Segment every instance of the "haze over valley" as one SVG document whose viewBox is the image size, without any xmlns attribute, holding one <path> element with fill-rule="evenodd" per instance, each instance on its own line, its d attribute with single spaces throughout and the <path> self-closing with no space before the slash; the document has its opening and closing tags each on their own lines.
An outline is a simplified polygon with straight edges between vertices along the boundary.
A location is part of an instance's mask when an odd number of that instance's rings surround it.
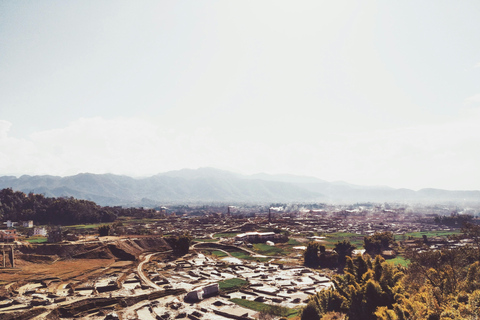
<svg viewBox="0 0 480 320">
<path fill-rule="evenodd" d="M 397 189 L 386 186 L 362 186 L 341 182 L 329 182 L 312 177 L 289 175 L 272 175 L 264 174 L 246 175 L 210 168 L 201 168 L 196 170 L 188 169 L 167 172 L 144 178 L 135 178 L 110 174 L 81 174 L 66 177 L 50 176 L 22 176 L 18 178 L 10 176 L 0 177 L 0 188 L 11 188 L 27 193 L 31 192 L 43 194 L 50 197 L 71 197 L 90 200 L 102 205 L 121 205 L 154 207 L 163 204 L 248 203 L 266 204 L 274 202 L 296 202 L 313 203 L 317 202 L 334 203 L 382 202 L 419 203 L 478 203 L 480 199 L 480 191 L 459 191 L 435 189 L 423 189 L 416 191 L 409 189 Z"/>
</svg>

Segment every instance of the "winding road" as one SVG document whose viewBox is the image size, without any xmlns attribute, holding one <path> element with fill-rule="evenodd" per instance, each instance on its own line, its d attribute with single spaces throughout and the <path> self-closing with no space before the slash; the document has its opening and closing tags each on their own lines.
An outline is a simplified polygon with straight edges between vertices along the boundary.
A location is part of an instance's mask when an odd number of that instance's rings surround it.
<svg viewBox="0 0 480 320">
<path fill-rule="evenodd" d="M 143 257 L 143 261 L 139 263 L 139 264 L 137 267 L 137 273 L 142 280 L 145 284 L 152 287 L 156 289 L 160 289 L 162 288 L 153 282 L 146 276 L 145 275 L 143 271 L 143 265 L 148 262 L 149 262 L 151 257 L 154 255 L 161 253 L 159 252 L 160 253 L 155 253 L 147 254 L 147 255 Z M 160 252 L 163 253 L 165 252 Z"/>
</svg>

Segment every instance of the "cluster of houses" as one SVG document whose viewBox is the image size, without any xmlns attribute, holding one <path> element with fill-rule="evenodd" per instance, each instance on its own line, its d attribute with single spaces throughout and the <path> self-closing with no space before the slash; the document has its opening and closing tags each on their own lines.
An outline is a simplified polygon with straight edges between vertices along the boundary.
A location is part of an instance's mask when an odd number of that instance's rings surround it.
<svg viewBox="0 0 480 320">
<path fill-rule="evenodd" d="M 26 228 L 30 228 L 29 235 L 36 236 L 40 236 L 47 237 L 48 233 L 45 227 L 34 227 L 33 220 L 24 221 L 18 222 L 8 220 L 5 222 L 3 222 L 3 227 L 0 231 L 0 242 L 12 242 L 17 240 L 18 234 L 16 228 L 20 226 Z"/>
</svg>

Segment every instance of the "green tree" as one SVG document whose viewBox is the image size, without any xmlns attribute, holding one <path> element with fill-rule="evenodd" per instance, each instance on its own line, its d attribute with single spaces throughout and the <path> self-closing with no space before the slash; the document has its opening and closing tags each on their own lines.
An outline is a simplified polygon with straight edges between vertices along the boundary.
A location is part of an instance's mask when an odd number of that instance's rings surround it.
<svg viewBox="0 0 480 320">
<path fill-rule="evenodd" d="M 403 289 L 401 282 L 403 275 L 400 269 L 387 262 L 380 256 L 376 257 L 373 263 L 367 254 L 363 257 L 359 255 L 353 259 L 347 256 L 343 275 L 334 277 L 333 281 L 334 287 L 330 289 L 322 291 L 311 297 L 302 313 L 302 320 L 310 319 L 312 313 L 317 312 L 316 316 L 320 318 L 324 315 L 330 312 L 338 312 L 346 315 L 349 320 L 373 320 L 377 318 L 376 313 L 380 307 L 385 307 L 385 310 L 394 310 L 396 303 L 402 301 L 403 297 Z"/>
<path fill-rule="evenodd" d="M 315 268 L 319 266 L 319 260 L 320 244 L 315 242 L 312 242 L 308 243 L 307 247 L 303 254 L 304 260 L 304 265 L 310 267 Z"/>
<path fill-rule="evenodd" d="M 384 250 L 392 248 L 395 244 L 394 237 L 392 232 L 383 232 L 379 233 L 376 233 L 370 236 L 364 236 L 364 247 L 367 253 L 373 256 L 379 254 Z"/>
<path fill-rule="evenodd" d="M 191 235 L 188 233 L 184 233 L 175 237 L 171 237 L 167 240 L 170 244 L 173 250 L 176 254 L 183 255 L 189 252 L 189 248 L 193 239 Z"/>
<path fill-rule="evenodd" d="M 343 240 L 342 242 L 338 241 L 335 245 L 334 250 L 338 255 L 338 262 L 342 267 L 345 263 L 347 255 L 349 257 L 353 256 L 352 255 L 353 249 L 354 251 L 356 247 L 351 244 L 349 240 Z"/>
<path fill-rule="evenodd" d="M 111 229 L 110 225 L 103 225 L 98 227 L 99 236 L 106 236 L 110 235 Z"/>
</svg>

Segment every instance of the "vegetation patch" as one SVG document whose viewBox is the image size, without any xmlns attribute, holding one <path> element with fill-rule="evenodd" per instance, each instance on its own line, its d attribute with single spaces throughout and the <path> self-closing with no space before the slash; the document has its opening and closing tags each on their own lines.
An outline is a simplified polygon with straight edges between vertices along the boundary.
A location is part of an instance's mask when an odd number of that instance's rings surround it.
<svg viewBox="0 0 480 320">
<path fill-rule="evenodd" d="M 233 279 L 229 279 L 222 281 L 218 282 L 220 290 L 225 291 L 232 291 L 237 290 L 248 285 L 248 281 L 238 278 L 231 278 Z"/>
<path fill-rule="evenodd" d="M 225 233 L 218 233 L 213 236 L 216 238 L 232 238 L 234 237 L 239 233 L 235 232 L 229 232 Z"/>
<path fill-rule="evenodd" d="M 407 259 L 401 256 L 396 256 L 398 257 L 391 259 L 385 261 L 395 264 L 393 265 L 400 265 L 406 267 L 410 264 L 410 260 Z"/>
<path fill-rule="evenodd" d="M 297 309 L 289 308 L 278 305 L 272 305 L 260 302 L 252 301 L 244 299 L 234 298 L 229 300 L 243 307 L 260 312 L 276 316 L 291 318 L 295 317 L 301 312 Z"/>
<path fill-rule="evenodd" d="M 197 242 L 209 243 L 213 242 L 217 242 L 220 240 L 218 239 L 207 239 L 201 238 L 197 238 L 193 240 Z"/>
<path fill-rule="evenodd" d="M 295 246 L 301 245 L 304 243 L 297 241 L 299 240 L 293 239 L 295 238 L 290 238 L 287 243 L 288 245 Z"/>
<path fill-rule="evenodd" d="M 460 234 L 460 230 L 453 230 L 449 231 L 441 231 L 421 232 L 415 232 L 405 233 L 404 235 L 405 239 L 408 239 L 408 237 L 418 238 L 422 238 L 424 234 L 425 235 L 429 238 L 439 236 L 445 236 L 456 235 Z M 397 240 L 399 240 L 398 237 L 397 235 Z"/>
<path fill-rule="evenodd" d="M 253 257 L 247 253 L 243 251 L 231 251 L 233 252 L 228 252 L 234 257 L 240 259 L 247 260 L 251 260 L 261 262 L 265 262 L 269 260 L 270 258 L 257 257 Z"/>
<path fill-rule="evenodd" d="M 217 250 L 213 251 L 212 250 L 211 254 L 216 256 L 219 257 L 223 257 L 228 256 L 225 252 Z"/>
<path fill-rule="evenodd" d="M 40 236 L 35 236 L 31 237 L 27 239 L 25 239 L 27 242 L 32 243 L 46 243 L 48 239 L 46 237 Z"/>
<path fill-rule="evenodd" d="M 278 247 L 272 246 L 267 245 L 262 243 L 258 243 L 253 245 L 254 250 L 260 254 L 269 256 L 282 255 L 286 255 L 287 253 L 282 249 Z"/>
<path fill-rule="evenodd" d="M 336 233 L 328 234 L 324 240 L 326 242 L 325 245 L 328 248 L 333 248 L 338 241 L 348 240 L 353 245 L 358 249 L 363 247 L 363 235 L 359 235 L 354 233 L 338 232 Z"/>
<path fill-rule="evenodd" d="M 101 226 L 104 225 L 109 225 L 109 223 L 101 223 L 99 224 L 82 224 L 76 225 L 66 226 L 66 228 L 73 229 L 96 229 Z"/>
</svg>

